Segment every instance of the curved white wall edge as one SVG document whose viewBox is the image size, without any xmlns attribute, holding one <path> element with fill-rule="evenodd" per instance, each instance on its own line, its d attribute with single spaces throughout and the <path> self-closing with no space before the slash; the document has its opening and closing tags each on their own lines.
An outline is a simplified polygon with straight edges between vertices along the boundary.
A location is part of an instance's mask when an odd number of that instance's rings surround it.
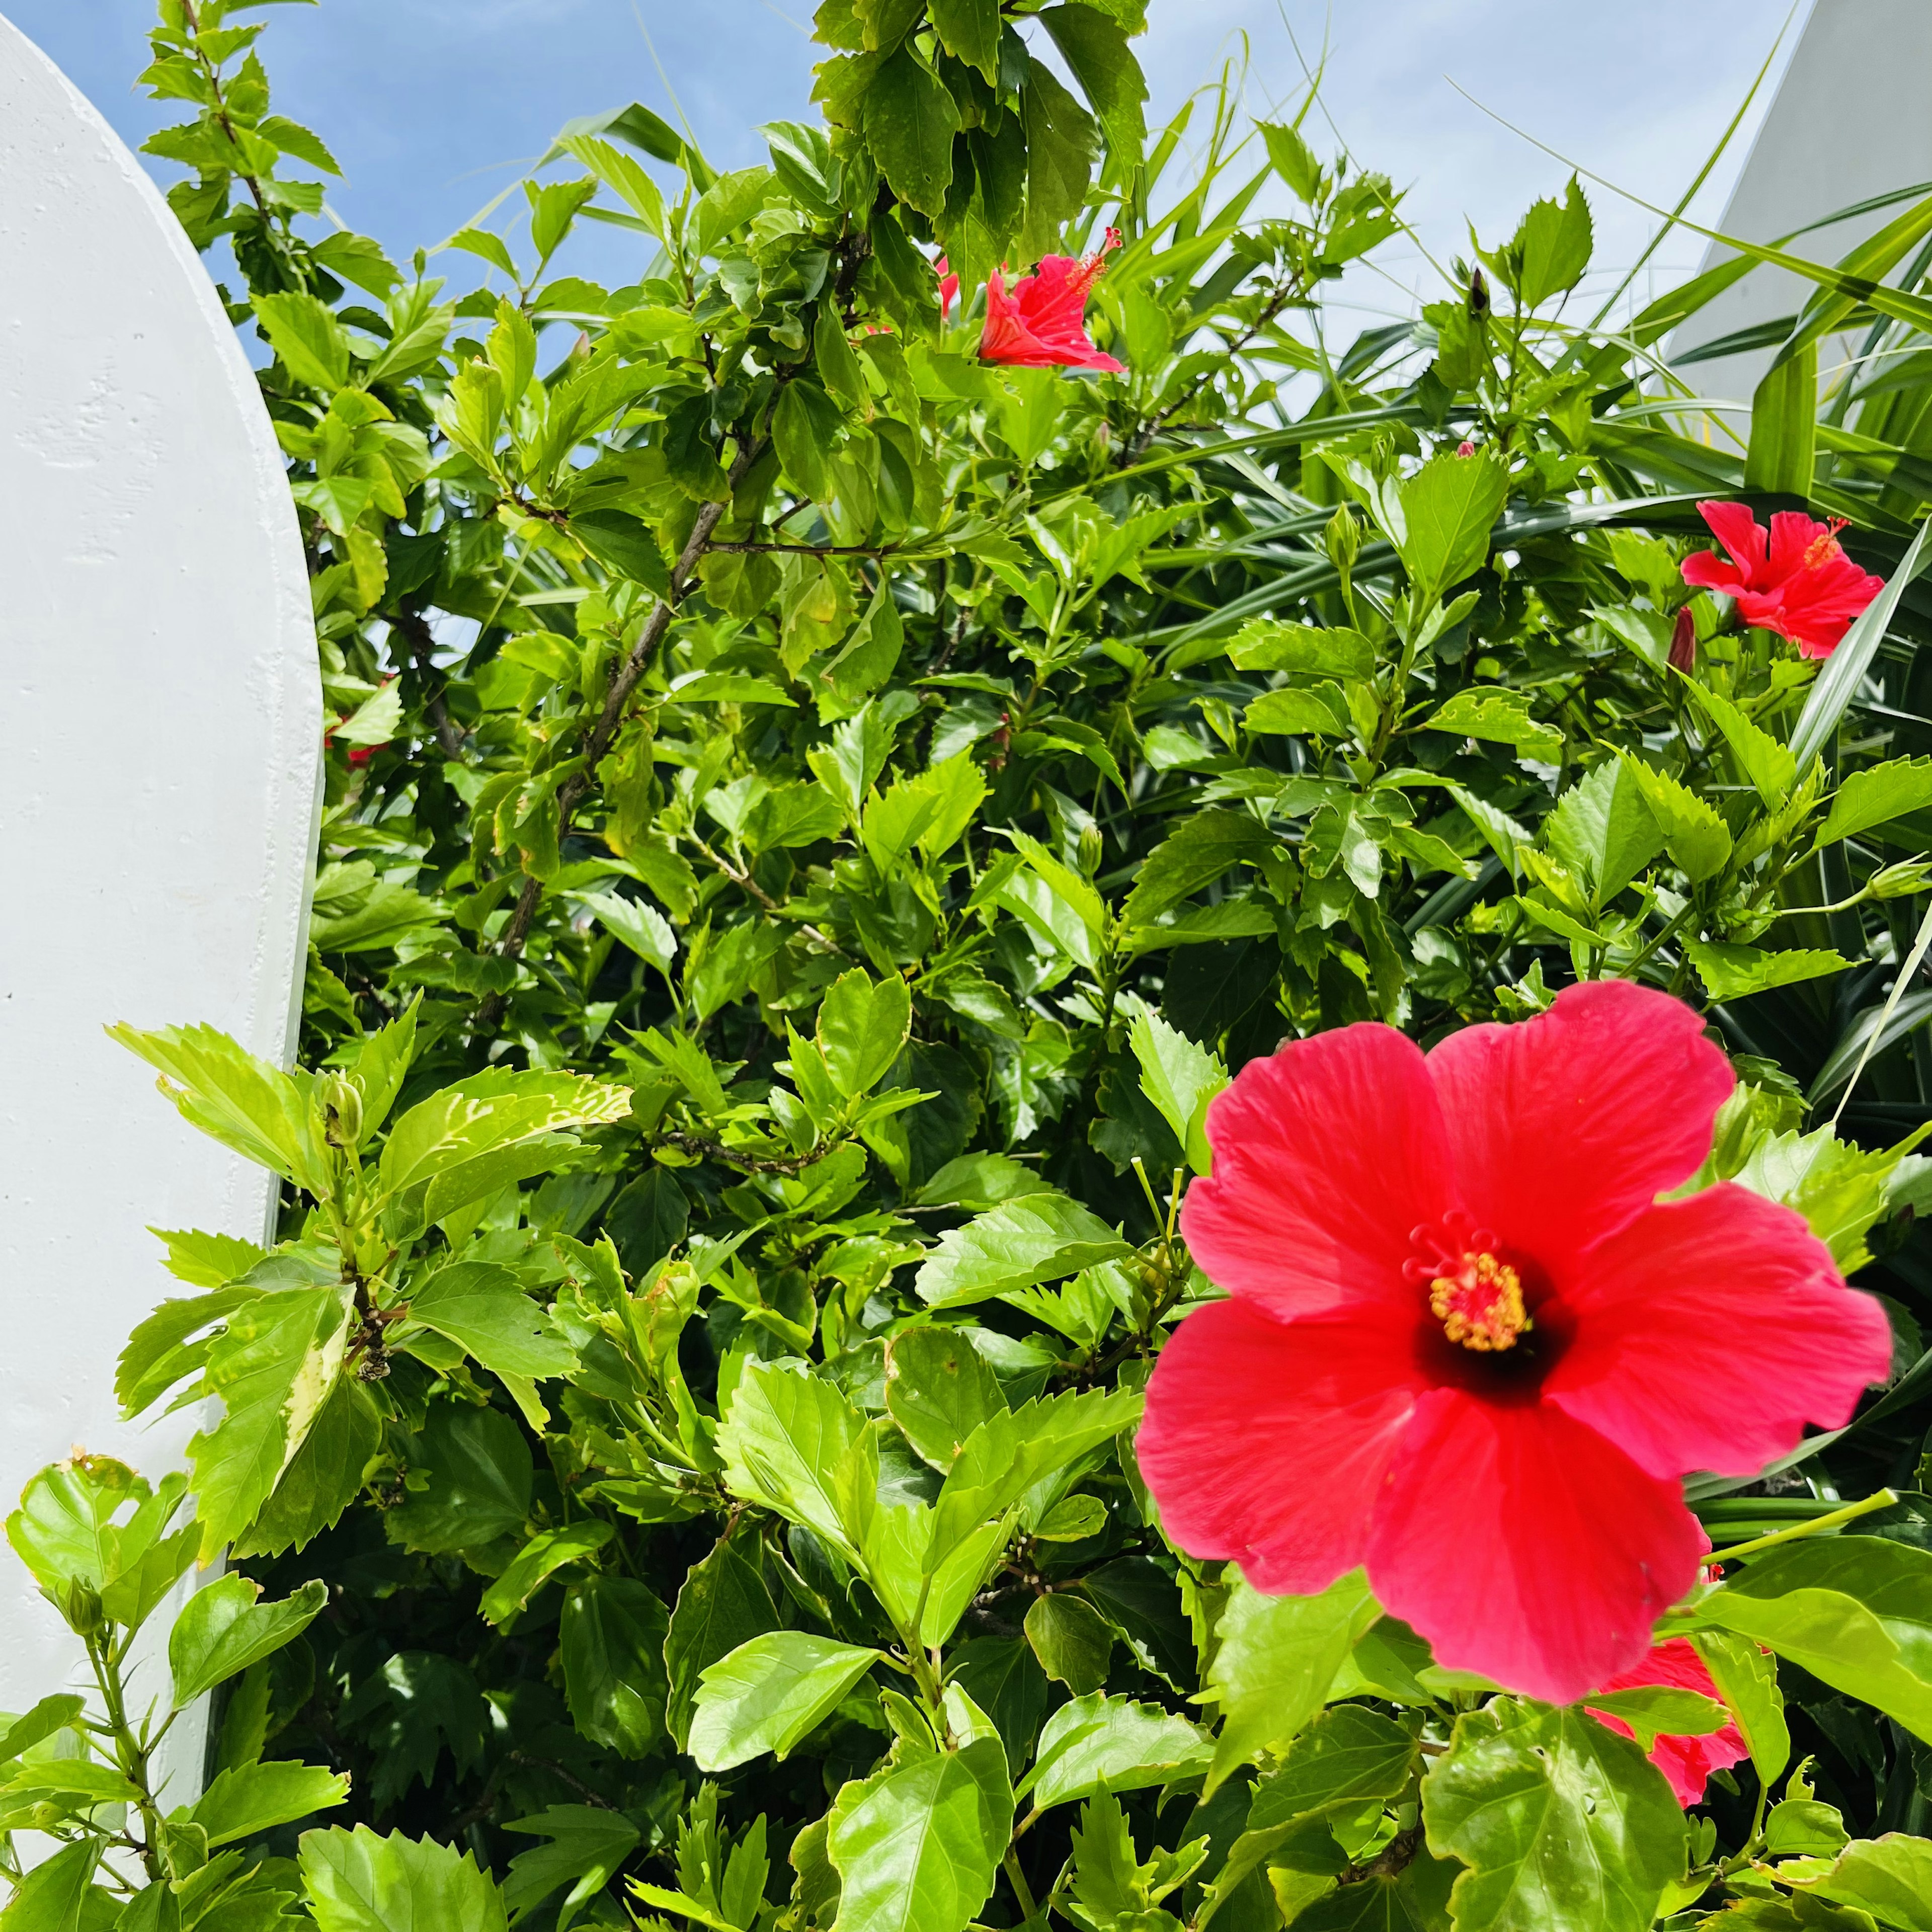
<svg viewBox="0 0 1932 1932">
<path fill-rule="evenodd" d="M 0 615 L 0 1513 L 10 1509 L 31 1473 L 77 1444 L 124 1458 L 154 1478 L 178 1466 L 196 1417 L 124 1426 L 111 1394 L 115 1355 L 132 1325 L 180 1286 L 164 1271 L 151 1228 L 199 1227 L 260 1240 L 273 1205 L 268 1178 L 191 1130 L 155 1090 L 151 1072 L 103 1035 L 104 1024 L 210 1022 L 277 1060 L 292 1050 L 317 805 L 321 703 L 304 565 L 280 458 L 254 378 L 204 269 L 146 174 L 91 106 L 15 28 L 0 18 L 0 535 L 7 559 Z M 0 1546 L 0 1709 L 16 1710 L 82 1676 L 84 1660 L 11 1552 Z M 184 1796 L 200 1773 L 201 1739 L 184 1725 L 170 1742 L 172 1789 Z"/>
<path fill-rule="evenodd" d="M 1932 8 L 1922 0 L 1816 0 L 1723 215 L 1714 225 L 1720 231 L 1762 244 L 1880 194 L 1932 181 L 1932 117 L 1924 106 L 1925 78 L 1932 70 Z M 1670 340 L 1672 355 L 1800 310 L 1816 286 L 1786 270 L 1758 267 L 1686 322 Z M 1749 404 L 1775 352 L 1768 347 L 1692 364 L 1682 373 L 1697 394 Z M 1792 244 L 1792 251 L 1816 262 L 1834 262 L 1905 210 L 1901 203 L 1805 235 Z M 1821 344 L 1821 374 L 1858 349 L 1856 338 L 1835 337 Z M 1732 256 L 1733 250 L 1713 243 L 1702 263 L 1706 269 Z M 1748 433 L 1742 416 L 1727 418 L 1740 439 Z"/>
</svg>

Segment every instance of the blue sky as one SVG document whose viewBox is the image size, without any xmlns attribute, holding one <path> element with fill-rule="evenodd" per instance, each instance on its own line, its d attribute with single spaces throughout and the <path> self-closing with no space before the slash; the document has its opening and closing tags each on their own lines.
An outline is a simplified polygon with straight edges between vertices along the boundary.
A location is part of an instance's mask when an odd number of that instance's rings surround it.
<svg viewBox="0 0 1932 1932">
<path fill-rule="evenodd" d="M 1590 168 L 1651 200 L 1668 203 L 1693 175 L 1743 96 L 1786 15 L 1784 0 L 1624 0 L 1612 8 L 1532 0 L 1152 0 L 1152 28 L 1139 45 L 1160 110 L 1171 112 L 1188 88 L 1247 50 L 1247 99 L 1258 112 L 1293 99 L 1327 39 L 1324 103 L 1338 142 L 1405 187 L 1425 247 L 1440 259 L 1465 244 L 1464 214 L 1492 240 L 1536 194 L 1559 188 L 1566 170 L 1483 114 L 1454 84 Z M 331 143 L 348 176 L 332 198 L 343 218 L 400 253 L 441 240 L 516 177 L 565 118 L 640 99 L 672 119 L 682 110 L 714 163 L 738 166 L 761 157 L 758 122 L 807 115 L 813 49 L 803 29 L 811 0 L 326 0 L 266 9 L 263 47 L 280 110 L 310 124 Z M 160 110 L 134 92 L 151 11 L 148 0 L 0 0 L 0 10 L 54 58 L 132 144 L 160 124 Z M 1364 308 L 1405 308 L 1430 271 L 1417 251 L 1396 250 L 1382 278 L 1352 280 L 1346 298 Z M 1652 232 L 1651 217 L 1593 188 L 1606 261 L 1630 260 Z M 1714 220 L 1745 148 L 1739 141 L 1700 205 Z M 1702 245 L 1680 236 L 1660 255 L 1666 268 L 1694 266 Z M 619 245 L 606 230 L 592 246 Z"/>
</svg>

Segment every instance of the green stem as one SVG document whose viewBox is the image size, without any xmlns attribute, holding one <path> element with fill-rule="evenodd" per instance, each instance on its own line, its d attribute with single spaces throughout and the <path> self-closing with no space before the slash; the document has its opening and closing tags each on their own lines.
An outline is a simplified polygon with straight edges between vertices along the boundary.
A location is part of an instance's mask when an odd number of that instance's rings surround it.
<svg viewBox="0 0 1932 1932">
<path fill-rule="evenodd" d="M 1712 1559 L 1727 1562 L 1754 1555 L 1766 1549 L 1834 1528 L 1862 1516 L 1894 1505 L 1899 1501 L 1896 1493 L 1886 1488 L 1864 1499 L 1804 1522 L 1711 1552 Z"/>
<path fill-rule="evenodd" d="M 1027 1922 L 1030 1924 L 1038 1916 L 1038 1909 L 1030 1887 L 1021 1868 L 1016 1850 L 1010 1846 L 1002 1862 Z"/>
</svg>

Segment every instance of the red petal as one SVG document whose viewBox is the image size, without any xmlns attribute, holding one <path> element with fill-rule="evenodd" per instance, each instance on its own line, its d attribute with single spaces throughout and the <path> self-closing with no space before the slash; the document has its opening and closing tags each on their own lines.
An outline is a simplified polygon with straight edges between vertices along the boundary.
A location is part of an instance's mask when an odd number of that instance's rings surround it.
<svg viewBox="0 0 1932 1932">
<path fill-rule="evenodd" d="M 1472 1026 L 1438 1043 L 1427 1058 L 1454 1150 L 1463 1206 L 1508 1246 L 1560 1277 L 1570 1257 L 1690 1177 L 1710 1150 L 1713 1117 L 1735 1083 L 1725 1056 L 1703 1036 L 1702 1020 L 1688 1006 L 1661 992 L 1616 980 L 1568 987 L 1546 1013 L 1519 1024 Z"/>
<path fill-rule="evenodd" d="M 1734 1722 L 1712 1733 L 1695 1735 L 1659 1734 L 1648 1756 L 1668 1779 L 1680 1804 L 1687 1808 L 1700 1801 L 1711 1772 L 1739 1762 L 1749 1754 L 1743 1736 Z M 1599 1693 L 1654 1686 L 1683 1688 L 1721 1702 L 1711 1674 L 1692 1644 L 1679 1637 L 1652 1648 L 1637 1665 L 1597 1687 Z M 1608 1728 L 1627 1738 L 1634 1736 L 1630 1726 L 1618 1717 L 1592 1708 L 1589 1713 Z"/>
<path fill-rule="evenodd" d="M 1420 1390 L 1404 1328 L 1375 1320 L 1279 1323 L 1232 1300 L 1201 1309 L 1180 1323 L 1160 1358 L 1148 1389 L 1147 1412 L 1135 1446 L 1140 1469 L 1160 1507 L 1165 1532 L 1183 1550 L 1196 1557 L 1238 1558 L 1256 1588 L 1279 1594 L 1312 1594 L 1361 1564 L 1386 1470 Z"/>
<path fill-rule="evenodd" d="M 1682 564 L 1682 574 L 1685 584 L 1735 597 L 1745 592 L 1745 580 L 1735 566 L 1716 552 L 1704 551 L 1693 554 Z"/>
<path fill-rule="evenodd" d="M 1182 1228 L 1190 1249 L 1212 1282 L 1285 1319 L 1380 1299 L 1413 1319 L 1418 1295 L 1401 1276 L 1413 1228 L 1437 1220 L 1454 1204 L 1443 1121 L 1426 1062 L 1414 1043 L 1387 1026 L 1364 1023 L 1289 1043 L 1272 1056 L 1250 1061 L 1209 1108 L 1206 1129 L 1216 1156 L 1213 1177 L 1194 1182 L 1183 1206 Z"/>
<path fill-rule="evenodd" d="M 1496 1404 L 1451 1388 L 1423 1396 L 1394 1465 L 1368 1551 L 1368 1576 L 1378 1600 L 1427 1638 L 1444 1667 L 1478 1672 L 1515 1691 L 1559 1703 L 1574 1702 L 1644 1656 L 1658 1616 L 1692 1587 L 1708 1544 L 1675 1484 L 1649 1477 L 1612 1443 L 1546 1403 Z"/>
<path fill-rule="evenodd" d="M 1681 1201 L 1652 1207 L 1579 1260 L 1575 1280 L 1559 1285 L 1574 1334 L 1543 1387 L 1546 1398 L 1617 1443 L 1653 1475 L 1672 1478 L 1696 1469 L 1748 1476 L 1796 1446 L 1807 1422 L 1834 1428 L 1848 1419 L 1863 1389 L 1887 1376 L 1892 1353 L 1889 1324 L 1879 1303 L 1845 1286 L 1826 1250 L 1798 1214 L 1728 1183 Z"/>
<path fill-rule="evenodd" d="M 1770 534 L 1758 524 L 1748 506 L 1735 502 L 1705 501 L 1697 506 L 1700 515 L 1743 572 L 1746 583 L 1754 586 L 1762 584 L 1769 560 Z"/>
</svg>

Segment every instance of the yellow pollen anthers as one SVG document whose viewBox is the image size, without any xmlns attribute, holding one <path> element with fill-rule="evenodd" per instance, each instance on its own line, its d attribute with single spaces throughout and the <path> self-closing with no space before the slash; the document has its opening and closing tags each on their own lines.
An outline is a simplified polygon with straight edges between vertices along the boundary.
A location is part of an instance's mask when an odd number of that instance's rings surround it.
<svg viewBox="0 0 1932 1932">
<path fill-rule="evenodd" d="M 1430 1306 L 1450 1341 L 1479 1353 L 1508 1350 L 1533 1325 L 1526 1312 L 1518 1271 L 1489 1252 L 1464 1252 L 1455 1273 L 1438 1276 L 1431 1283 Z"/>
</svg>

